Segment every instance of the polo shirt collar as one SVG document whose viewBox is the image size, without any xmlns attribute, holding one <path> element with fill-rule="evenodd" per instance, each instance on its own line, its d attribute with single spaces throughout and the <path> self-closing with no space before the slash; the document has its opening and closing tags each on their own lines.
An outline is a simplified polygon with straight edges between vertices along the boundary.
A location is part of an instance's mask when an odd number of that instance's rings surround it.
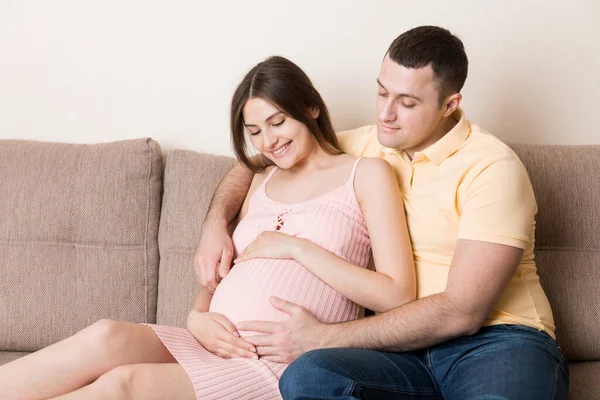
<svg viewBox="0 0 600 400">
<path fill-rule="evenodd" d="M 415 154 L 415 158 L 420 153 L 426 157 L 437 165 L 441 164 L 443 161 L 460 148 L 468 136 L 470 131 L 469 123 L 466 119 L 463 110 L 459 108 L 451 115 L 458 121 L 454 127 L 440 139 L 429 147 Z"/>
</svg>

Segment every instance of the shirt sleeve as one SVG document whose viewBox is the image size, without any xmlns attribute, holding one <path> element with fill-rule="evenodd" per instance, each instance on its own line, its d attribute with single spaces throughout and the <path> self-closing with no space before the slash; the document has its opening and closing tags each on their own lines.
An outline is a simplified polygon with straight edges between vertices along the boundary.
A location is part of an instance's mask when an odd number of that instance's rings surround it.
<svg viewBox="0 0 600 400">
<path fill-rule="evenodd" d="M 338 142 L 342 151 L 347 154 L 359 157 L 363 156 L 371 135 L 374 130 L 374 126 L 365 126 L 357 129 L 343 131 L 336 134 Z"/>
<path fill-rule="evenodd" d="M 516 157 L 506 156 L 482 169 L 472 180 L 468 185 L 460 202 L 461 211 L 458 238 L 496 243 L 526 249 L 530 239 L 533 235 L 534 219 L 537 209 L 535 198 L 529 177 L 524 167 Z"/>
</svg>

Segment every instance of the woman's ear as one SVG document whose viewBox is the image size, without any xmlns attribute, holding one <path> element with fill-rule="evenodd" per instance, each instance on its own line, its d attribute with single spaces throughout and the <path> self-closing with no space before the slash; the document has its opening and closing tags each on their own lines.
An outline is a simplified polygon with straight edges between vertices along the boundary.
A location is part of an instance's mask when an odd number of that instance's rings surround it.
<svg viewBox="0 0 600 400">
<path fill-rule="evenodd" d="M 320 113 L 320 109 L 317 107 L 310 107 L 309 110 L 309 115 L 310 115 L 312 119 L 316 119 L 319 117 Z"/>
</svg>

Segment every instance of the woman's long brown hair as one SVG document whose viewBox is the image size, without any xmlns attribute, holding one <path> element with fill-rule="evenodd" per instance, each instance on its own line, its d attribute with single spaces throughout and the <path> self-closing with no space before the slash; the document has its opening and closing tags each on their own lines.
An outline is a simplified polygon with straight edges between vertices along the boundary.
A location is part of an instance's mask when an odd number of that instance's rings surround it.
<svg viewBox="0 0 600 400">
<path fill-rule="evenodd" d="M 249 71 L 237 88 L 232 98 L 230 118 L 231 136 L 233 147 L 238 160 L 255 173 L 264 171 L 266 163 L 258 164 L 251 161 L 246 136 L 246 131 L 242 111 L 247 101 L 252 98 L 260 98 L 268 102 L 288 116 L 306 125 L 324 151 L 330 154 L 342 154 L 333 128 L 327 108 L 322 98 L 304 71 L 291 61 L 283 57 L 277 56 L 272 56 L 261 62 Z M 309 110 L 317 108 L 320 114 L 314 120 L 310 115 Z"/>
</svg>

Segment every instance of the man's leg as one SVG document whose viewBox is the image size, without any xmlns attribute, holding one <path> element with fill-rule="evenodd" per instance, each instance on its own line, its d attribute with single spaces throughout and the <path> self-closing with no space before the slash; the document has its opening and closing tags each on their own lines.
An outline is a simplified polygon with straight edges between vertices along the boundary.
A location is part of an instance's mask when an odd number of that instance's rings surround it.
<svg viewBox="0 0 600 400">
<path fill-rule="evenodd" d="M 306 353 L 288 367 L 280 380 L 280 390 L 284 399 L 288 400 L 297 399 L 382 399 L 438 399 L 442 398 L 422 352 L 392 353 L 371 350 L 350 348 L 316 350 Z"/>
<path fill-rule="evenodd" d="M 567 363 L 555 341 L 549 336 L 532 328 L 513 325 L 501 325 L 483 328 L 476 335 L 455 339 L 430 349 L 430 358 L 434 374 L 445 399 L 483 399 L 538 400 L 567 399 L 569 375 Z"/>
</svg>

